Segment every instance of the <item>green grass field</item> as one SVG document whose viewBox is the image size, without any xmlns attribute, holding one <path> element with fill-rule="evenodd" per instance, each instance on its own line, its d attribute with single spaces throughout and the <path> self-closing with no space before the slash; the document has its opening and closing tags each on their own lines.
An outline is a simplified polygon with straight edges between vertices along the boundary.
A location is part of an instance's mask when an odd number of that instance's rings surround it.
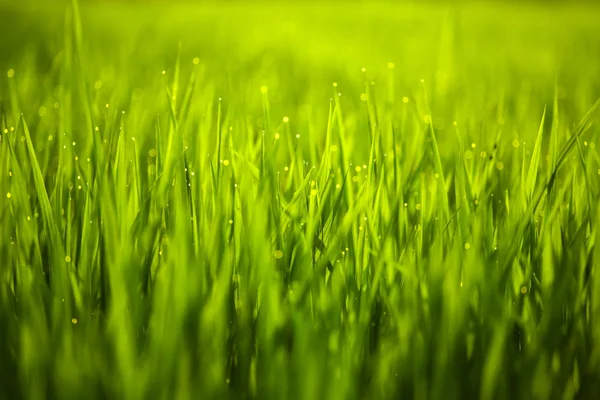
<svg viewBox="0 0 600 400">
<path fill-rule="evenodd" d="M 357 2 L 273 3 L 210 2 L 206 3 L 40 2 L 1 0 L 0 11 L 0 399 L 502 399 L 600 399 L 600 196 L 600 6 L 565 3 L 375 3 Z"/>
</svg>

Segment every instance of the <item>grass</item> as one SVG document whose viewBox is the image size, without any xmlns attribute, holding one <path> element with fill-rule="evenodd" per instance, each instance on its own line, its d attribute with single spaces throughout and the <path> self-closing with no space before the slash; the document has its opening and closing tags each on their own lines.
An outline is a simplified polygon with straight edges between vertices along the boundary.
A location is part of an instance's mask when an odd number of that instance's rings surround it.
<svg viewBox="0 0 600 400">
<path fill-rule="evenodd" d="M 568 399 L 600 397 L 600 248 L 595 244 L 599 227 L 600 39 L 596 25 L 600 10 L 592 5 L 487 5 L 292 3 L 139 5 L 74 1 L 50 5 L 0 2 L 0 107 L 0 399 L 179 399 L 204 398 L 376 399 L 399 398 Z"/>
</svg>

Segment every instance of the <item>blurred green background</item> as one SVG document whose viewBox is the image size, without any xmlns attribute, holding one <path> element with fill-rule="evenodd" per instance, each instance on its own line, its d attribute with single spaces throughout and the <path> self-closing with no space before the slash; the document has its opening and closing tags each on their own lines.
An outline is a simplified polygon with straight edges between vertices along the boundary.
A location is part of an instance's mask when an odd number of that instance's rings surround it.
<svg viewBox="0 0 600 400">
<path fill-rule="evenodd" d="M 366 67 L 372 80 L 382 85 L 388 77 L 387 63 L 395 63 L 393 87 L 378 87 L 379 92 L 412 97 L 420 91 L 420 79 L 426 79 L 430 93 L 431 107 L 443 141 L 447 136 L 444 131 L 454 119 L 471 120 L 474 125 L 498 113 L 499 103 L 517 125 L 528 119 L 525 110 L 539 110 L 551 103 L 558 84 L 561 103 L 576 115 L 581 115 L 589 104 L 600 95 L 600 35 L 597 28 L 600 12 L 593 4 L 564 2 L 502 2 L 484 3 L 462 2 L 159 2 L 90 1 L 80 4 L 86 62 L 85 75 L 103 86 L 92 94 L 104 102 L 116 102 L 122 107 L 130 103 L 132 93 L 155 93 L 158 89 L 156 76 L 163 70 L 172 70 L 180 44 L 182 60 L 200 59 L 205 83 L 204 90 L 252 112 L 260 109 L 258 88 L 266 84 L 271 90 L 272 108 L 276 115 L 305 118 L 301 105 L 326 106 L 330 98 L 332 82 L 338 82 L 341 93 L 357 106 L 360 102 L 362 68 Z M 0 23 L 4 28 L 0 40 L 0 70 L 15 69 L 22 76 L 44 77 L 45 85 L 54 86 L 53 78 L 64 63 L 65 18 L 68 2 L 3 2 Z M 20 88 L 30 98 L 22 107 L 33 114 L 43 102 L 52 103 L 37 86 L 27 86 L 26 79 Z M 154 96 L 160 102 L 152 112 L 165 108 L 165 99 Z M 475 139 L 485 140 L 485 132 L 473 132 Z M 180 76 L 185 77 L 191 66 L 188 60 Z M 320 113 L 318 118 L 325 119 L 327 114 Z M 466 97 L 478 100 L 465 102 Z"/>
<path fill-rule="evenodd" d="M 265 84 L 271 89 L 273 108 L 278 114 L 285 112 L 282 105 L 297 106 L 308 104 L 326 106 L 331 94 L 331 82 L 338 82 L 342 94 L 359 105 L 361 68 L 367 68 L 370 78 L 379 84 L 379 93 L 411 96 L 420 90 L 420 79 L 427 81 L 433 112 L 440 122 L 471 118 L 482 120 L 497 113 L 500 102 L 507 112 L 522 118 L 525 107 L 540 110 L 552 101 L 557 84 L 561 101 L 573 111 L 582 112 L 600 93 L 600 35 L 597 28 L 600 11 L 594 4 L 565 2 L 334 2 L 159 2 L 91 1 L 80 3 L 87 76 L 103 84 L 94 94 L 107 102 L 117 86 L 125 97 L 136 91 L 156 91 L 156 75 L 162 70 L 172 70 L 180 44 L 184 78 L 194 57 L 199 57 L 205 78 L 205 89 L 244 107 L 260 107 L 258 88 Z M 4 28 L 0 40 L 0 69 L 14 68 L 23 77 L 27 75 L 46 77 L 45 83 L 52 85 L 53 72 L 64 66 L 65 16 L 68 2 L 22 2 L 2 1 L 0 23 Z M 44 100 L 43 92 L 34 87 L 21 87 L 32 99 L 22 106 L 34 112 Z M 394 81 L 387 83 L 389 61 L 395 64 Z M 112 99 L 126 105 L 130 98 Z M 465 97 L 478 98 L 473 102 L 464 102 Z"/>
</svg>

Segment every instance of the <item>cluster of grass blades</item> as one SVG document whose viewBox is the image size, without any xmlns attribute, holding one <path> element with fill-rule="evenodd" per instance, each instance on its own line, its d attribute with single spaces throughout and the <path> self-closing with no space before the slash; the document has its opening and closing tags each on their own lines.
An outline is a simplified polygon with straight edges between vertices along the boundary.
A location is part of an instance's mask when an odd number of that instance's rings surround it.
<svg viewBox="0 0 600 400">
<path fill-rule="evenodd" d="M 551 105 L 535 110 L 515 94 L 498 104 L 494 122 L 484 121 L 487 138 L 477 147 L 475 123 L 454 108 L 456 121 L 439 121 L 435 110 L 448 115 L 450 99 L 434 99 L 451 89 L 420 80 L 411 96 L 399 93 L 394 82 L 402 71 L 392 63 L 382 65 L 377 84 L 365 68 L 345 84 L 333 83 L 328 104 L 287 104 L 269 84 L 251 85 L 250 94 L 219 98 L 202 59 L 185 59 L 182 44 L 168 69 L 157 71 L 145 91 L 122 81 L 105 90 L 96 72 L 77 0 L 66 11 L 61 49 L 46 75 L 30 68 L 9 68 L 0 86 L 0 399 L 191 399 L 195 398 L 276 399 L 596 398 L 600 393 L 600 248 L 595 243 L 600 222 L 598 191 L 600 159 L 594 147 L 600 133 L 600 103 L 581 98 L 579 108 L 561 107 L 562 89 L 556 83 Z M 441 51 L 441 69 L 450 75 L 450 58 Z M 507 127 L 511 121 L 526 140 L 517 139 Z M 441 30 L 449 38 L 451 24 Z"/>
</svg>

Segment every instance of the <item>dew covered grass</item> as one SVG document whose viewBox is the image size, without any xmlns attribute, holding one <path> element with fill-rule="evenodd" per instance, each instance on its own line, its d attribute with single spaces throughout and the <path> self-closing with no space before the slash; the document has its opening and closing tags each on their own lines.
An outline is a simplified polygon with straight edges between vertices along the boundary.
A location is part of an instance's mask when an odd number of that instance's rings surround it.
<svg viewBox="0 0 600 400">
<path fill-rule="evenodd" d="M 600 49 L 600 9 L 592 4 L 489 4 L 324 2 L 320 3 L 225 3 L 1 2 L 0 9 L 0 399 L 466 399 L 587 399 L 600 397 L 600 251 L 596 243 L 600 221 Z"/>
</svg>

